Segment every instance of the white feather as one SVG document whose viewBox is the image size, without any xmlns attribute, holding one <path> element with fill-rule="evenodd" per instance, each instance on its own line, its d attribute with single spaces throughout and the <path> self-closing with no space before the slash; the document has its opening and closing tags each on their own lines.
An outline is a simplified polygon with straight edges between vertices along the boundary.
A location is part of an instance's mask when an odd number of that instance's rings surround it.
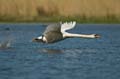
<svg viewBox="0 0 120 79">
<path fill-rule="evenodd" d="M 71 22 L 66 23 L 68 22 L 66 22 L 62 24 L 61 25 L 61 32 L 64 33 L 67 31 L 65 30 L 69 30 L 75 27 L 76 23 L 75 21 Z"/>
</svg>

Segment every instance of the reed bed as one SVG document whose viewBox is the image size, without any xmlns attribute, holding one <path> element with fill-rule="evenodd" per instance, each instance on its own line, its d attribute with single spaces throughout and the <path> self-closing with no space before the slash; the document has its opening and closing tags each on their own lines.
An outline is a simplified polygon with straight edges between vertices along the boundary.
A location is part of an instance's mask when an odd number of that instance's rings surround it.
<svg viewBox="0 0 120 79">
<path fill-rule="evenodd" d="M 86 0 L 0 0 L 0 21 L 16 21 L 20 22 L 33 21 L 37 22 L 42 21 L 51 21 L 68 20 L 87 21 L 101 21 L 120 22 L 120 0 Z"/>
</svg>

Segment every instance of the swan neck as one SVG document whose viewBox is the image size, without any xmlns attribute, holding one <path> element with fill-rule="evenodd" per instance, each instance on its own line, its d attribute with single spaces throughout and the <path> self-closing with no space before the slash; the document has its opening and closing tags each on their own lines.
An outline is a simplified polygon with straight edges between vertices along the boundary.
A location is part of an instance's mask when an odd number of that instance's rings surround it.
<svg viewBox="0 0 120 79">
<path fill-rule="evenodd" d="M 71 37 L 75 37 L 86 38 L 95 38 L 95 35 L 93 34 L 88 34 L 90 35 L 84 34 L 76 34 L 70 33 L 67 33 L 63 34 L 63 37 L 69 37 L 67 38 Z"/>
</svg>

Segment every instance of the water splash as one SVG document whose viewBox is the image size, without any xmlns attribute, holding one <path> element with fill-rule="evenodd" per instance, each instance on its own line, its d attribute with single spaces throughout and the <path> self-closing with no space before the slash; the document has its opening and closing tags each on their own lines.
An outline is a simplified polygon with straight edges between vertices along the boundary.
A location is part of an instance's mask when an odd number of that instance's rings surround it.
<svg viewBox="0 0 120 79">
<path fill-rule="evenodd" d="M 11 40 L 8 40 L 0 42 L 0 49 L 3 49 L 10 48 L 11 44 Z"/>
</svg>

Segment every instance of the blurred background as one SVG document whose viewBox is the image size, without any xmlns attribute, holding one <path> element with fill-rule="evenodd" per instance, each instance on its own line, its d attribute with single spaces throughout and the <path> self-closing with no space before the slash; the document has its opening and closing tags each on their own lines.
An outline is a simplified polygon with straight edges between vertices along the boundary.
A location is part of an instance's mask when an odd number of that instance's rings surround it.
<svg viewBox="0 0 120 79">
<path fill-rule="evenodd" d="M 37 22 L 42 21 L 51 21 L 68 20 L 86 21 L 101 21 L 120 22 L 120 0 L 86 0 L 0 0 L 0 21 L 9 21 L 7 22 L 16 21 L 20 21 L 24 22 L 29 21 L 33 21 Z"/>
</svg>

